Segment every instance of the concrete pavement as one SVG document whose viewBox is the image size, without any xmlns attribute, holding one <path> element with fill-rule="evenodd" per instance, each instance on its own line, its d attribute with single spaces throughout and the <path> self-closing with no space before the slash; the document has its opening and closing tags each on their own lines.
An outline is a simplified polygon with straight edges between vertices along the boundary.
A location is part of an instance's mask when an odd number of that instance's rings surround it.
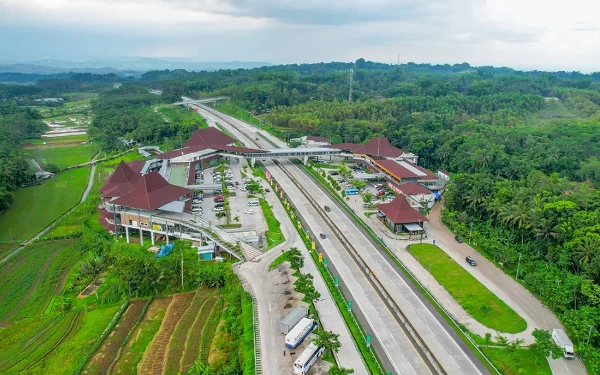
<svg viewBox="0 0 600 375">
<path fill-rule="evenodd" d="M 273 346 L 272 336 L 277 334 L 282 316 L 276 320 L 270 313 L 273 309 L 269 304 L 269 285 L 265 286 L 261 276 L 267 273 L 268 267 L 274 258 L 281 253 L 281 249 L 288 249 L 295 246 L 305 255 L 305 265 L 301 272 L 313 274 L 315 287 L 321 295 L 321 299 L 315 303 L 321 320 L 322 327 L 339 335 L 339 340 L 342 346 L 336 356 L 340 366 L 354 369 L 356 374 L 368 374 L 365 366 L 347 327 L 310 255 L 303 242 L 289 219 L 283 207 L 272 191 L 264 196 L 273 208 L 274 215 L 281 221 L 281 230 L 287 241 L 254 260 L 259 263 L 246 262 L 240 269 L 243 274 L 252 286 L 255 292 L 258 303 L 258 307 L 261 330 L 262 362 L 264 374 L 280 375 L 279 368 L 285 361 L 280 358 L 274 360 L 272 356 L 283 356 L 274 347 L 271 351 L 266 349 Z M 209 112 L 201 111 L 202 116 L 206 119 L 208 124 L 212 126 L 220 120 Z M 229 129 L 235 136 L 240 134 L 233 129 Z M 272 366 L 269 362 L 274 362 Z"/>
</svg>

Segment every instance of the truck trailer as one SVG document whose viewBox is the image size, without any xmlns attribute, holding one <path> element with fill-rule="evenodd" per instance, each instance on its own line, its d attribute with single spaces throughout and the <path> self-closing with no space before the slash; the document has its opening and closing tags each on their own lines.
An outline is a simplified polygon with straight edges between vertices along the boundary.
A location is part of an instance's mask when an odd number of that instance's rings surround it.
<svg viewBox="0 0 600 375">
<path fill-rule="evenodd" d="M 302 318 L 298 324 L 285 336 L 285 344 L 288 348 L 295 349 L 299 345 L 300 345 L 307 335 L 313 330 L 317 323 L 313 319 L 307 318 Z"/>
<path fill-rule="evenodd" d="M 290 312 L 280 323 L 281 333 L 288 334 L 293 327 L 303 318 L 307 316 L 307 308 L 303 305 L 299 305 Z"/>
<path fill-rule="evenodd" d="M 568 359 L 574 359 L 574 348 L 573 344 L 568 337 L 566 333 L 563 329 L 552 329 L 552 338 L 555 343 L 562 348 L 564 353 L 564 357 Z"/>
</svg>

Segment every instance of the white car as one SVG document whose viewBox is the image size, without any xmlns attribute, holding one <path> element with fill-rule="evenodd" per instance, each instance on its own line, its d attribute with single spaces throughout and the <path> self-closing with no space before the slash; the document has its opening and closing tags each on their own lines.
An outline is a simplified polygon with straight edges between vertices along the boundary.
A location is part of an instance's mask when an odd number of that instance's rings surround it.
<svg viewBox="0 0 600 375">
<path fill-rule="evenodd" d="M 247 214 L 254 214 L 254 210 L 248 209 L 250 210 L 248 210 L 243 211 Z"/>
<path fill-rule="evenodd" d="M 222 207 L 215 207 L 214 210 L 215 212 L 219 212 L 224 211 L 224 208 Z"/>
</svg>

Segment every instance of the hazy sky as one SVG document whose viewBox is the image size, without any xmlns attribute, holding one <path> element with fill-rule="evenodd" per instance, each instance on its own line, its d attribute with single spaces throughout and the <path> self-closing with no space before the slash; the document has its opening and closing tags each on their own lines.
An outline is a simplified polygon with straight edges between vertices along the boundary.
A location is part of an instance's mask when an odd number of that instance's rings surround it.
<svg viewBox="0 0 600 375">
<path fill-rule="evenodd" d="M 0 59 L 76 59 L 111 58 L 124 56 L 173 58 L 180 57 L 203 61 L 264 61 L 279 63 L 333 61 L 352 61 L 360 57 L 373 61 L 396 62 L 399 54 L 401 62 L 459 63 L 466 62 L 476 65 L 499 65 L 528 69 L 600 71 L 600 2 L 596 0 L 250 0 L 0 0 Z"/>
</svg>

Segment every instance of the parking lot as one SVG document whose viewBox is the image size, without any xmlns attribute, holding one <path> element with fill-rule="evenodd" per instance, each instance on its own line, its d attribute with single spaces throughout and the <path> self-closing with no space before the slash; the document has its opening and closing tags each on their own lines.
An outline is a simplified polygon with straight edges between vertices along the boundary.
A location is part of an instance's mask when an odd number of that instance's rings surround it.
<svg viewBox="0 0 600 375">
<path fill-rule="evenodd" d="M 242 228 L 229 228 L 228 231 L 255 231 L 259 233 L 264 233 L 267 229 L 267 227 L 262 210 L 260 206 L 251 207 L 247 206 L 249 202 L 259 200 L 256 198 L 248 198 L 247 192 L 240 191 L 243 185 L 241 170 L 245 162 L 234 159 L 226 169 L 230 169 L 231 175 L 231 181 L 235 189 L 229 192 L 230 196 L 225 199 L 229 202 L 230 212 L 230 224 L 240 224 Z M 214 198 L 223 194 L 222 193 L 204 192 L 202 202 L 202 213 L 198 216 L 216 225 L 221 225 L 227 223 L 225 218 L 218 219 Z M 212 167 L 202 170 L 203 183 L 207 184 L 220 183 L 212 178 L 216 167 Z M 239 221 L 234 220 L 237 217 Z"/>
</svg>

